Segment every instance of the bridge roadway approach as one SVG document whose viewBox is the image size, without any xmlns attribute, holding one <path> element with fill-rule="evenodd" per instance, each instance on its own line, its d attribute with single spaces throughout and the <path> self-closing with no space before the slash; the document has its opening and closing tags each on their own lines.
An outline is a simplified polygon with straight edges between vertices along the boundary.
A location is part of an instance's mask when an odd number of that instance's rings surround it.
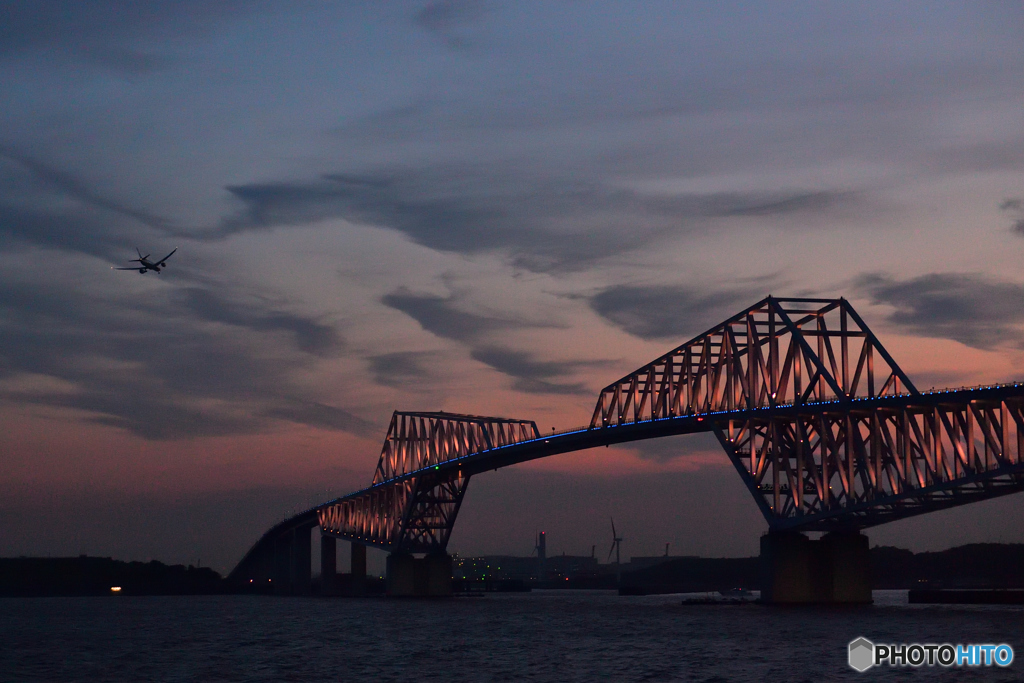
<svg viewBox="0 0 1024 683">
<path fill-rule="evenodd" d="M 371 486 L 288 518 L 265 533 L 228 577 L 236 583 L 272 586 L 277 593 L 302 593 L 310 591 L 312 527 L 320 527 L 322 591 L 359 594 L 365 575 L 365 547 L 388 550 L 388 592 L 392 595 L 443 595 L 451 592 L 451 561 L 445 550 L 470 478 L 486 471 L 556 454 L 671 435 L 713 432 L 754 498 L 769 527 L 761 541 L 762 599 L 773 603 L 858 603 L 871 601 L 865 528 L 912 516 L 1024 490 L 1024 383 L 919 392 L 846 300 L 767 298 L 602 389 L 588 427 L 543 436 L 532 421 L 437 412 L 394 412 Z M 352 572 L 338 575 L 335 560 L 337 539 L 352 544 Z M 804 535 L 812 531 L 825 533 L 819 540 Z"/>
</svg>

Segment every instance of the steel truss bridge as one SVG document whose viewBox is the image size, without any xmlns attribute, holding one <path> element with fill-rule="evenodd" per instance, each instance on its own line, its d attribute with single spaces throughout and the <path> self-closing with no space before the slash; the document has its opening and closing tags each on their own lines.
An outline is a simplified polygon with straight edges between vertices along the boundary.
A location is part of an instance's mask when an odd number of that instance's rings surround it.
<svg viewBox="0 0 1024 683">
<path fill-rule="evenodd" d="M 895 520 L 1024 490 L 1024 383 L 919 392 L 846 299 L 801 299 L 768 297 L 602 389 L 588 427 L 555 434 L 541 434 L 533 421 L 443 413 L 394 412 L 371 486 L 287 519 L 266 533 L 231 574 L 239 577 L 267 558 L 274 544 L 310 543 L 308 530 L 317 525 L 324 535 L 393 552 L 434 554 L 445 550 L 470 478 L 485 471 L 566 452 L 673 435 L 713 432 L 758 505 L 771 531 L 855 531 Z"/>
</svg>

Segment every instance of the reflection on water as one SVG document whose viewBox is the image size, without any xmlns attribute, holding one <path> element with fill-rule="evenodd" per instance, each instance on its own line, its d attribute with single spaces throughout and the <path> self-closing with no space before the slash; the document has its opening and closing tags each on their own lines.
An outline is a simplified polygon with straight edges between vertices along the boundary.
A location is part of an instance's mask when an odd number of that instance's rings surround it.
<svg viewBox="0 0 1024 683">
<path fill-rule="evenodd" d="M 875 606 L 858 608 L 769 608 L 758 605 L 682 605 L 682 596 L 621 597 L 612 592 L 537 591 L 435 601 L 421 600 L 282 598 L 251 596 L 0 599 L 0 681 L 396 681 L 401 680 L 532 681 L 763 681 L 872 680 L 911 676 L 943 680 L 1017 680 L 1018 663 L 1007 669 L 872 670 L 861 675 L 846 666 L 846 643 L 862 635 L 876 642 L 1007 643 L 1023 654 L 1021 606 L 908 606 L 905 591 L 875 591 Z"/>
</svg>

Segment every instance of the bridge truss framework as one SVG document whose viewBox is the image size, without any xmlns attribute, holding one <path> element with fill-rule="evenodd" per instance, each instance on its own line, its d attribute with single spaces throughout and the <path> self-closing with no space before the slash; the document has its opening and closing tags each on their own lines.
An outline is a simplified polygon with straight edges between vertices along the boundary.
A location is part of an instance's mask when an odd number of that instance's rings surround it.
<svg viewBox="0 0 1024 683">
<path fill-rule="evenodd" d="M 322 531 L 370 545 L 409 552 L 437 552 L 445 549 L 469 480 L 469 475 L 459 468 L 440 471 L 442 465 L 472 454 L 534 440 L 540 437 L 536 424 L 530 421 L 447 413 L 401 412 L 395 411 L 391 421 L 371 487 L 367 490 L 320 509 L 318 515 Z"/>
<path fill-rule="evenodd" d="M 371 486 L 295 516 L 296 524 L 319 524 L 322 533 L 394 552 L 443 553 L 472 474 L 558 453 L 677 434 L 713 431 L 753 496 L 772 531 L 853 531 L 917 514 L 1024 490 L 1024 383 L 920 393 L 846 299 L 796 299 L 768 297 L 602 389 L 587 429 L 542 436 L 533 421 L 443 413 L 394 412 Z M 255 561 L 261 544 L 272 543 L 272 529 L 249 553 L 233 574 Z"/>
</svg>

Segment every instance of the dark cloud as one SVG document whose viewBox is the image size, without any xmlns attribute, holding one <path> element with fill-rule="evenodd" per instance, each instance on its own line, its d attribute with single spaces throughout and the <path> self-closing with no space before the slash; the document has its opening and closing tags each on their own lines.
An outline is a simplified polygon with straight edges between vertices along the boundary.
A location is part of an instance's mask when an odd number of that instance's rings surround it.
<svg viewBox="0 0 1024 683">
<path fill-rule="evenodd" d="M 0 194 L 0 251 L 22 250 L 30 246 L 86 254 L 113 262 L 126 259 L 128 254 L 134 255 L 129 245 L 143 237 L 147 241 L 154 238 L 126 229 L 116 221 L 104 220 L 103 216 L 93 211 L 50 210 L 46 208 L 32 209 L 15 205 Z"/>
<path fill-rule="evenodd" d="M 373 356 L 368 359 L 370 369 L 374 377 L 375 382 L 383 386 L 408 388 L 412 385 L 423 381 L 429 377 L 430 373 L 424 365 L 427 359 L 433 355 L 426 352 L 395 352 Z"/>
<path fill-rule="evenodd" d="M 112 262 L 126 259 L 131 245 L 142 243 L 166 244 L 168 234 L 175 232 L 166 220 L 105 196 L 91 188 L 88 183 L 39 159 L 0 143 L 0 251 L 20 250 L 33 246 L 66 252 L 82 253 Z"/>
<path fill-rule="evenodd" d="M 0 144 L 0 158 L 18 164 L 31 174 L 42 185 L 50 188 L 60 194 L 78 201 L 88 206 L 115 213 L 156 229 L 165 229 L 169 226 L 166 220 L 152 214 L 127 206 L 103 196 L 96 192 L 80 179 L 30 156 L 23 154 L 8 146 Z"/>
<path fill-rule="evenodd" d="M 1024 320 L 1024 285 L 978 274 L 934 273 L 907 280 L 897 280 L 883 274 L 867 274 L 857 280 L 856 287 L 869 296 L 873 303 L 889 305 L 895 309 L 887 318 L 890 323 L 902 330 L 922 336 L 951 339 L 976 348 L 989 349 L 1008 344 L 1024 348 L 1024 331 L 1020 328 Z"/>
<path fill-rule="evenodd" d="M 630 334 L 647 339 L 673 338 L 681 341 L 701 333 L 726 319 L 764 296 L 745 292 L 723 290 L 709 294 L 692 288 L 679 286 L 656 286 L 620 285 L 604 289 L 589 299 L 589 304 L 595 312 Z"/>
<path fill-rule="evenodd" d="M 580 383 L 553 382 L 549 380 L 566 376 L 584 366 L 602 365 L 600 361 L 593 362 L 567 361 L 538 361 L 533 354 L 496 346 L 488 335 L 496 331 L 529 327 L 544 327 L 549 325 L 520 319 L 502 318 L 470 313 L 458 309 L 454 297 L 445 298 L 434 295 L 415 294 L 405 290 L 400 290 L 381 299 L 385 305 L 405 313 L 419 322 L 422 328 L 438 336 L 466 344 L 471 348 L 471 357 L 513 379 L 513 388 L 527 393 L 542 394 L 571 394 L 588 393 L 588 389 Z M 409 362 L 400 354 L 394 354 L 399 362 Z M 396 381 L 385 375 L 385 383 Z M 392 356 L 379 357 L 390 360 Z"/>
<path fill-rule="evenodd" d="M 378 434 L 378 426 L 343 409 L 317 402 L 297 400 L 289 401 L 283 401 L 267 410 L 265 414 L 268 416 L 320 428 L 349 432 L 365 436 L 370 436 Z"/>
<path fill-rule="evenodd" d="M 0 399 L 83 410 L 96 422 L 115 426 L 151 439 L 160 439 L 259 432 L 268 429 L 275 418 L 326 428 L 365 433 L 366 423 L 345 411 L 302 397 L 303 391 L 293 383 L 293 377 L 343 348 L 342 340 L 333 327 L 312 317 L 298 314 L 208 277 L 176 269 L 173 288 L 146 291 L 144 300 L 121 300 L 115 295 L 89 296 L 90 282 L 63 288 L 61 272 L 31 284 L 0 276 L 0 377 L 27 373 L 59 379 L 75 388 L 69 391 L 7 392 Z M 0 184 L 0 251 L 32 247 L 85 254 L 121 263 L 129 257 L 125 246 L 139 240 L 164 242 L 171 229 L 165 220 L 103 196 L 84 181 L 7 146 L 0 147 L 0 177 L 11 182 Z"/>
<path fill-rule="evenodd" d="M 0 59 L 41 52 L 50 60 L 66 58 L 87 62 L 128 75 L 148 74 L 166 67 L 172 61 L 168 56 L 152 52 L 153 43 L 175 43 L 185 36 L 205 34 L 219 26 L 224 20 L 265 8 L 271 3 L 234 0 L 212 3 L 195 0 L 166 1 L 158 0 L 111 0 L 101 3 L 77 2 L 73 0 L 55 0 L 44 2 L 29 0 L 7 0 L 0 5 Z"/>
<path fill-rule="evenodd" d="M 415 294 L 403 288 L 382 298 L 382 303 L 411 317 L 418 322 L 423 329 L 440 337 L 462 342 L 471 342 L 487 332 L 513 327 L 524 322 L 465 312 L 457 309 L 455 299 L 426 294 Z"/>
<path fill-rule="evenodd" d="M 334 328 L 308 318 L 279 311 L 268 310 L 255 305 L 229 301 L 208 289 L 191 287 L 180 291 L 186 307 L 200 319 L 243 327 L 256 331 L 284 331 L 292 334 L 299 349 L 308 353 L 319 355 L 329 355 L 340 347 L 341 341 Z"/>
<path fill-rule="evenodd" d="M 485 3 L 480 0 L 435 0 L 428 3 L 414 15 L 415 24 L 431 32 L 450 48 L 461 50 L 471 47 L 472 43 L 463 30 L 480 20 L 488 12 Z"/>
<path fill-rule="evenodd" d="M 746 216 L 766 216 L 790 214 L 805 211 L 823 211 L 844 203 L 855 201 L 859 197 L 859 193 L 847 192 L 820 191 L 793 194 L 786 196 L 778 196 L 746 197 L 742 195 L 722 195 L 722 202 L 735 201 L 735 207 L 724 211 L 725 215 Z"/>
<path fill-rule="evenodd" d="M 587 394 L 591 391 L 581 383 L 568 384 L 548 381 L 552 378 L 562 377 L 572 373 L 582 366 L 588 366 L 594 364 L 574 361 L 540 361 L 534 360 L 533 354 L 494 347 L 475 349 L 471 352 L 473 358 L 514 379 L 512 386 L 515 390 L 535 394 Z"/>
<path fill-rule="evenodd" d="M 1015 219 L 1011 228 L 1013 232 L 1024 237 L 1024 199 L 1018 198 L 1012 198 L 1003 201 L 999 206 L 1000 210 L 1010 213 Z"/>
<path fill-rule="evenodd" d="M 621 255 L 665 236 L 690 234 L 709 219 L 738 216 L 766 216 L 825 210 L 857 200 L 857 193 L 842 191 L 721 192 L 704 194 L 654 195 L 594 182 L 553 178 L 535 179 L 516 172 L 467 168 L 442 170 L 438 169 L 402 170 L 376 175 L 329 175 L 308 183 L 278 182 L 243 185 L 226 188 L 244 205 L 241 212 L 225 220 L 215 237 L 247 230 L 302 224 L 335 217 L 397 230 L 416 242 L 435 250 L 467 254 L 496 251 L 507 255 L 516 266 L 539 272 L 579 270 L 607 257 Z"/>
<path fill-rule="evenodd" d="M 45 382 L 33 391 L 16 382 L 0 398 L 21 403 L 65 407 L 86 411 L 94 421 L 119 427 L 150 439 L 162 439 L 258 432 L 271 428 L 267 418 L 283 419 L 319 427 L 364 433 L 367 424 L 348 412 L 309 399 L 292 378 L 312 367 L 318 357 L 327 354 L 341 343 L 332 329 L 317 321 L 266 306 L 232 303 L 229 293 L 202 292 L 196 288 L 149 291 L 142 301 L 93 296 L 89 291 L 62 287 L 59 283 L 37 282 L 29 284 L 0 281 L 0 377 L 32 375 L 61 380 L 65 389 L 53 389 Z M 259 333 L 288 332 L 292 344 Z"/>
</svg>

